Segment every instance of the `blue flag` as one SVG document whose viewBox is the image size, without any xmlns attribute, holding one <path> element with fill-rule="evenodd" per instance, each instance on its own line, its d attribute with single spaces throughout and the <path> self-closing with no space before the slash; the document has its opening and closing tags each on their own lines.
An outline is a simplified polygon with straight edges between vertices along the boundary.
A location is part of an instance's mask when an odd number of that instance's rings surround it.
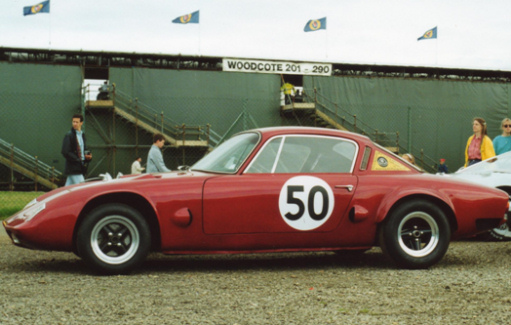
<svg viewBox="0 0 511 325">
<path fill-rule="evenodd" d="M 435 27 L 425 32 L 422 36 L 417 39 L 419 42 L 419 40 L 428 39 L 437 39 L 437 27 Z"/>
<path fill-rule="evenodd" d="M 195 11 L 195 12 L 175 18 L 172 22 L 173 23 L 183 24 L 192 23 L 199 23 L 199 11 Z"/>
<path fill-rule="evenodd" d="M 50 0 L 48 0 L 32 6 L 27 6 L 23 8 L 23 14 L 24 16 L 28 15 L 31 15 L 39 13 L 49 13 L 50 11 Z"/>
<path fill-rule="evenodd" d="M 316 31 L 321 29 L 325 29 L 326 31 L 326 17 L 323 18 L 315 20 L 309 20 L 305 26 L 304 28 L 304 32 L 309 32 Z"/>
</svg>

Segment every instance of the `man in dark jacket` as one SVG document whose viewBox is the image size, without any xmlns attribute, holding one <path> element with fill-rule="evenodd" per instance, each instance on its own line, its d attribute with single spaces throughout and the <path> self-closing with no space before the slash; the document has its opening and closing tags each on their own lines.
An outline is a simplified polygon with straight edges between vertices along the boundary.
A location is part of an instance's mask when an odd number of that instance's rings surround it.
<svg viewBox="0 0 511 325">
<path fill-rule="evenodd" d="M 83 115 L 79 114 L 75 114 L 72 118 L 72 126 L 71 131 L 67 132 L 63 140 L 61 153 L 66 158 L 65 169 L 65 174 L 67 175 L 66 186 L 79 183 L 84 181 L 84 176 L 87 170 L 88 164 L 92 158 L 91 153 L 87 151 L 86 140 L 85 133 L 81 130 L 83 123 Z"/>
</svg>

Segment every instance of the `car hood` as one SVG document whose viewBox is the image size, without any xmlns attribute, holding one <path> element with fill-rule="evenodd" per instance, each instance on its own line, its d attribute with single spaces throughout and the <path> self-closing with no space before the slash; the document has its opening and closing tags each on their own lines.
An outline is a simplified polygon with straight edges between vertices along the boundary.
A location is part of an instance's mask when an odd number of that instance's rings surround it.
<svg viewBox="0 0 511 325">
<path fill-rule="evenodd" d="M 206 178 L 218 175 L 203 172 L 191 171 L 173 171 L 175 172 L 143 174 L 135 175 L 127 175 L 114 179 L 108 178 L 102 179 L 104 180 L 97 179 L 78 184 L 62 187 L 49 192 L 37 198 L 38 202 L 60 196 L 66 193 L 82 191 L 97 188 L 97 189 L 105 187 L 130 188 L 136 183 L 149 182 L 152 180 L 156 180 L 160 179 L 165 180 L 187 178 Z"/>
<path fill-rule="evenodd" d="M 511 152 L 494 157 L 493 157 L 469 167 L 463 168 L 451 174 L 443 174 L 441 175 L 485 186 L 502 188 L 505 187 L 511 187 Z"/>
<path fill-rule="evenodd" d="M 443 175 L 452 179 L 457 179 L 463 181 L 477 184 L 490 187 L 496 187 L 500 188 L 505 187 L 511 187 L 511 173 L 501 173 L 481 172 L 479 173 L 473 172 L 469 173 L 458 173 Z"/>
</svg>

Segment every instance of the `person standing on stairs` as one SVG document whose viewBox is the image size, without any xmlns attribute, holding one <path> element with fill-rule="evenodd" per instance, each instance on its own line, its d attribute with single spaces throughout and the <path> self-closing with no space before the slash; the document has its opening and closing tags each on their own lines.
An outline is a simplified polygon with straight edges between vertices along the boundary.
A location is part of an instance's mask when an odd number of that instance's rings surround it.
<svg viewBox="0 0 511 325">
<path fill-rule="evenodd" d="M 285 98 L 285 105 L 291 104 L 294 101 L 295 89 L 294 85 L 291 84 L 286 82 L 281 86 L 281 90 L 284 94 Z"/>
<path fill-rule="evenodd" d="M 97 96 L 97 100 L 108 100 L 109 98 L 109 86 L 108 81 L 104 81 L 103 86 L 102 84 L 100 88 L 99 86 L 99 92 Z"/>
</svg>

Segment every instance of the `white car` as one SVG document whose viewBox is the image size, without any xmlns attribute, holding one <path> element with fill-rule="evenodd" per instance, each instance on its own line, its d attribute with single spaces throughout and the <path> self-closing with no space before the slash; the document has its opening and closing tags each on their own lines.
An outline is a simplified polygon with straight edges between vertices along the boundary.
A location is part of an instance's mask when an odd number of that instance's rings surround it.
<svg viewBox="0 0 511 325">
<path fill-rule="evenodd" d="M 502 154 L 465 168 L 459 170 L 453 174 L 448 174 L 451 176 L 484 185 L 500 189 L 508 193 L 511 200 L 511 152 L 507 152 Z M 497 228 L 492 229 L 488 233 L 488 239 L 504 241 L 511 241 L 511 232 L 509 225 L 511 222 L 511 213 L 508 213 L 508 219 L 506 223 Z"/>
</svg>

